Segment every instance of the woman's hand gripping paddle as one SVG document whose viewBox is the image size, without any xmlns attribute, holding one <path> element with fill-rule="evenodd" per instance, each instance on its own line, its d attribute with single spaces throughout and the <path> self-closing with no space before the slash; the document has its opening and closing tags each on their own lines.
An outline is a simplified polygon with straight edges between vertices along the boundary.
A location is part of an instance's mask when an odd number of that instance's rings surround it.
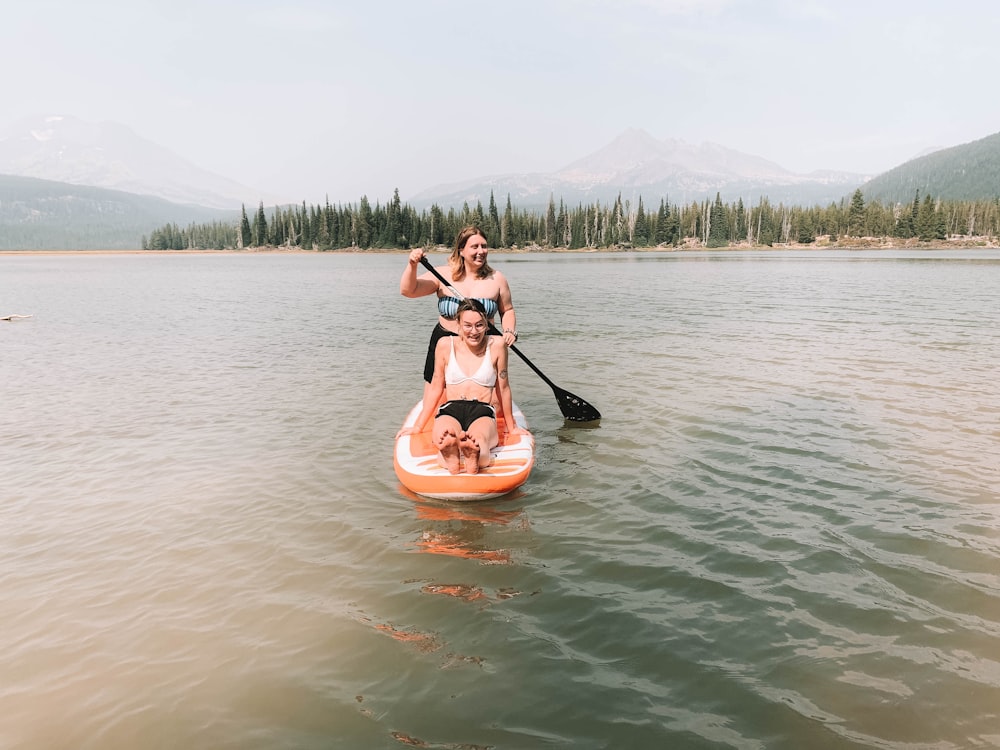
<svg viewBox="0 0 1000 750">
<path fill-rule="evenodd" d="M 601 419 L 601 413 L 584 399 L 557 386 L 515 346 L 508 347 L 523 360 L 553 391 L 562 414 L 566 420 L 577 422 L 593 422 Z M 435 269 L 427 258 L 423 257 L 420 262 L 426 268 L 459 299 L 465 298 Z M 493 326 L 491 332 L 495 335 L 500 335 L 499 331 Z"/>
</svg>

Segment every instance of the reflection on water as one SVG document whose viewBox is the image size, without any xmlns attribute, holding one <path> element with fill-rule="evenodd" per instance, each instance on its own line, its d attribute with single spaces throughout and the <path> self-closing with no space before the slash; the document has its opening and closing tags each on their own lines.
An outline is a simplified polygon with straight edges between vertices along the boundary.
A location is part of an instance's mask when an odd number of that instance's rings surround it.
<svg viewBox="0 0 1000 750">
<path fill-rule="evenodd" d="M 451 556 L 478 561 L 483 564 L 506 565 L 512 562 L 510 550 L 496 547 L 497 535 L 489 533 L 491 526 L 511 526 L 526 532 L 530 526 L 524 509 L 502 510 L 483 504 L 468 503 L 447 505 L 433 504 L 415 497 L 403 488 L 402 493 L 415 499 L 417 517 L 423 521 L 433 522 L 425 525 L 415 545 L 419 551 L 431 554 Z M 516 491 L 503 500 L 510 502 L 525 495 Z"/>
<path fill-rule="evenodd" d="M 418 651 L 422 653 L 427 653 L 437 651 L 443 646 L 436 637 L 428 634 L 416 632 L 404 631 L 388 624 L 374 624 L 375 629 L 388 635 L 397 641 L 411 645 Z"/>
<path fill-rule="evenodd" d="M 464 584 L 432 584 L 428 583 L 420 588 L 423 593 L 434 594 L 439 594 L 454 597 L 469 602 L 483 601 L 489 598 L 480 586 Z"/>
</svg>

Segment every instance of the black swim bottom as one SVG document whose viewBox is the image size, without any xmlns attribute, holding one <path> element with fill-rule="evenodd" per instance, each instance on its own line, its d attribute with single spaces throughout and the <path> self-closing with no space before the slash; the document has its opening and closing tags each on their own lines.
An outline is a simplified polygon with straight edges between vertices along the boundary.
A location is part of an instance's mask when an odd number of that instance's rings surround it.
<svg viewBox="0 0 1000 750">
<path fill-rule="evenodd" d="M 440 407 L 436 416 L 450 416 L 458 421 L 462 430 L 466 431 L 473 422 L 482 417 L 489 417 L 496 420 L 496 411 L 491 405 L 475 400 L 456 400 L 447 402 Z"/>
<path fill-rule="evenodd" d="M 456 336 L 457 334 L 453 333 L 437 323 L 431 334 L 424 369 L 424 378 L 427 383 L 432 382 L 435 366 L 435 361 L 436 347 L 439 340 L 445 336 Z"/>
</svg>

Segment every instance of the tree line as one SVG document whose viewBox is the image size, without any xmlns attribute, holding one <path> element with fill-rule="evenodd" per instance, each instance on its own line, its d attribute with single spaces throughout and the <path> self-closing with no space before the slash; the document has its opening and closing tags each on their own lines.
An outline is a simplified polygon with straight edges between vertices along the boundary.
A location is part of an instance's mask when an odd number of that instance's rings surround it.
<svg viewBox="0 0 1000 750">
<path fill-rule="evenodd" d="M 771 246 L 786 243 L 812 243 L 822 236 L 834 241 L 863 237 L 913 239 L 929 242 L 955 236 L 992 240 L 1000 237 L 1000 198 L 982 201 L 948 201 L 917 191 L 912 202 L 884 204 L 877 200 L 866 201 L 860 188 L 850 197 L 824 207 L 784 206 L 762 198 L 753 206 L 723 202 L 718 192 L 714 200 L 693 201 L 689 204 L 670 204 L 665 197 L 650 209 L 640 196 L 635 204 L 619 197 L 610 205 L 593 204 L 570 207 L 552 197 L 545 213 L 513 208 L 509 195 L 501 212 L 491 192 L 488 206 L 464 204 L 460 210 L 435 206 L 419 212 L 400 200 L 398 188 L 389 203 L 372 205 L 366 196 L 356 204 L 276 206 L 268 215 L 262 203 L 249 216 L 244 205 L 239 222 L 192 223 L 183 229 L 173 222 L 155 230 L 141 241 L 143 250 L 217 250 L 270 247 L 298 248 L 318 251 L 392 249 L 441 245 L 450 246 L 461 228 L 472 223 L 482 227 L 494 248 L 527 247 L 585 249 L 697 245 L 713 248 L 741 245 Z"/>
</svg>

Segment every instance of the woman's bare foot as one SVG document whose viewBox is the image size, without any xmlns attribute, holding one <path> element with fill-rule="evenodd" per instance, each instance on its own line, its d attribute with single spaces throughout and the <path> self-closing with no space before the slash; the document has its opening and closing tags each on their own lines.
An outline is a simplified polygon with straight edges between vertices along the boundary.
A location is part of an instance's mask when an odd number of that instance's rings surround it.
<svg viewBox="0 0 1000 750">
<path fill-rule="evenodd" d="M 446 429 L 440 436 L 437 442 L 437 447 L 441 455 L 442 462 L 445 468 L 452 474 L 458 474 L 461 469 L 459 442 L 458 436 L 452 431 Z"/>
<path fill-rule="evenodd" d="M 480 448 L 479 444 L 473 436 L 468 433 L 464 433 L 460 440 L 460 450 L 464 469 L 467 474 L 478 474 L 480 467 Z"/>
</svg>

